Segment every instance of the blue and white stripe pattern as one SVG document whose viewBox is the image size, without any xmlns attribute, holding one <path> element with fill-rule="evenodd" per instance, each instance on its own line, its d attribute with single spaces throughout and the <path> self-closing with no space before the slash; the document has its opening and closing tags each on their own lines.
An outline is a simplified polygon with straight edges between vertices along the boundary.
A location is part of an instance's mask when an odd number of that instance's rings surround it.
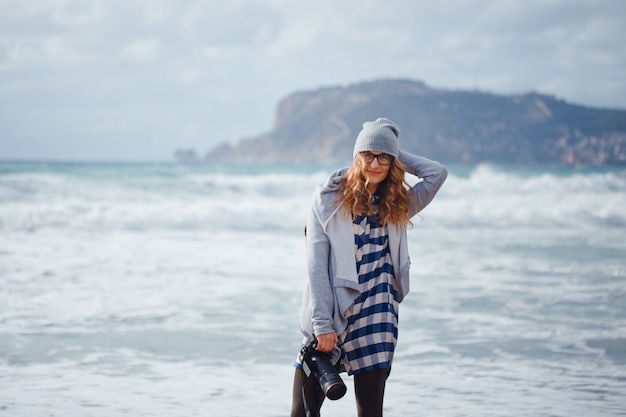
<svg viewBox="0 0 626 417">
<path fill-rule="evenodd" d="M 338 339 L 343 352 L 342 368 L 350 374 L 365 372 L 383 368 L 390 368 L 397 339 L 398 309 L 398 299 L 393 269 L 388 244 L 387 227 L 380 224 L 377 215 L 360 215 L 354 221 L 356 261 L 361 294 L 347 312 L 348 325 L 346 330 Z"/>
</svg>

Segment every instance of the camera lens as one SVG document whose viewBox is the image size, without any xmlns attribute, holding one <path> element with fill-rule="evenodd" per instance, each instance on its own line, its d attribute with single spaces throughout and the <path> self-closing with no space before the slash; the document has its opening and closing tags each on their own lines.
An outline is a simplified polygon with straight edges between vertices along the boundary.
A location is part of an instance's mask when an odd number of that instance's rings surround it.
<svg viewBox="0 0 626 417">
<path fill-rule="evenodd" d="M 327 397 L 331 400 L 335 400 L 339 399 L 345 395 L 347 389 L 335 367 L 331 362 L 330 357 L 327 353 L 317 351 L 313 351 L 308 358 L 309 365 L 313 374 L 319 382 L 320 386 Z"/>
<path fill-rule="evenodd" d="M 331 400 L 337 400 L 341 398 L 346 394 L 347 388 L 345 384 L 341 381 L 328 382 L 322 387 L 324 391 L 326 396 Z"/>
</svg>

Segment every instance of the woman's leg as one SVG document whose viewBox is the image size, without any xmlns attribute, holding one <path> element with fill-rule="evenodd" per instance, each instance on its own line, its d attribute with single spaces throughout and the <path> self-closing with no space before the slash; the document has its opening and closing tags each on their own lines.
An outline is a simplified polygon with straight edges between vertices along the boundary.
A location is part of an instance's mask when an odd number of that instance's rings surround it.
<svg viewBox="0 0 626 417">
<path fill-rule="evenodd" d="M 325 398 L 325 396 L 317 381 L 311 377 L 307 377 L 302 369 L 296 369 L 295 372 L 292 397 L 292 404 L 291 417 L 319 417 L 320 413 L 320 409 Z"/>
<path fill-rule="evenodd" d="M 386 380 L 390 372 L 390 368 L 381 369 L 357 374 L 354 375 L 354 382 L 357 411 L 359 417 L 382 417 L 383 413 L 383 400 Z"/>
</svg>

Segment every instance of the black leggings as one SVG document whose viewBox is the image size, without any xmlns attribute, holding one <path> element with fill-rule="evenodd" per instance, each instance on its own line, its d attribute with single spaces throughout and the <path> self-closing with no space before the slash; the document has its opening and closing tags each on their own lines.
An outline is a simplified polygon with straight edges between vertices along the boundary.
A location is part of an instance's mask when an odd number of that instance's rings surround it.
<svg viewBox="0 0 626 417">
<path fill-rule="evenodd" d="M 382 417 L 384 392 L 386 380 L 390 372 L 390 368 L 386 368 L 354 375 L 354 383 L 356 404 L 359 417 Z M 325 398 L 324 394 L 320 387 L 318 382 L 313 378 L 306 376 L 303 370 L 296 369 L 294 378 L 291 417 L 319 417 L 320 413 L 320 409 Z"/>
</svg>

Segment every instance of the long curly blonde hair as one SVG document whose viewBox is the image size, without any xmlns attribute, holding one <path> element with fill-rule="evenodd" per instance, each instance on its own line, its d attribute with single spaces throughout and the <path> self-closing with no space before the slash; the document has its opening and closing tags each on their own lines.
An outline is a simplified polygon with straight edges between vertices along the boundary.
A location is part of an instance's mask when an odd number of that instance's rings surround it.
<svg viewBox="0 0 626 417">
<path fill-rule="evenodd" d="M 409 205 L 411 193 L 411 188 L 405 179 L 406 166 L 395 157 L 391 164 L 389 172 L 384 181 L 379 184 L 377 191 L 380 197 L 378 207 L 379 221 L 383 224 L 389 223 L 407 226 L 412 224 L 409 215 Z M 371 203 L 373 195 L 369 191 L 367 177 L 363 175 L 362 171 L 365 161 L 358 155 L 347 172 L 343 183 L 339 191 L 339 195 L 336 204 L 343 203 L 346 212 L 352 216 L 353 220 L 359 215 L 365 213 L 374 215 L 375 208 Z"/>
</svg>

